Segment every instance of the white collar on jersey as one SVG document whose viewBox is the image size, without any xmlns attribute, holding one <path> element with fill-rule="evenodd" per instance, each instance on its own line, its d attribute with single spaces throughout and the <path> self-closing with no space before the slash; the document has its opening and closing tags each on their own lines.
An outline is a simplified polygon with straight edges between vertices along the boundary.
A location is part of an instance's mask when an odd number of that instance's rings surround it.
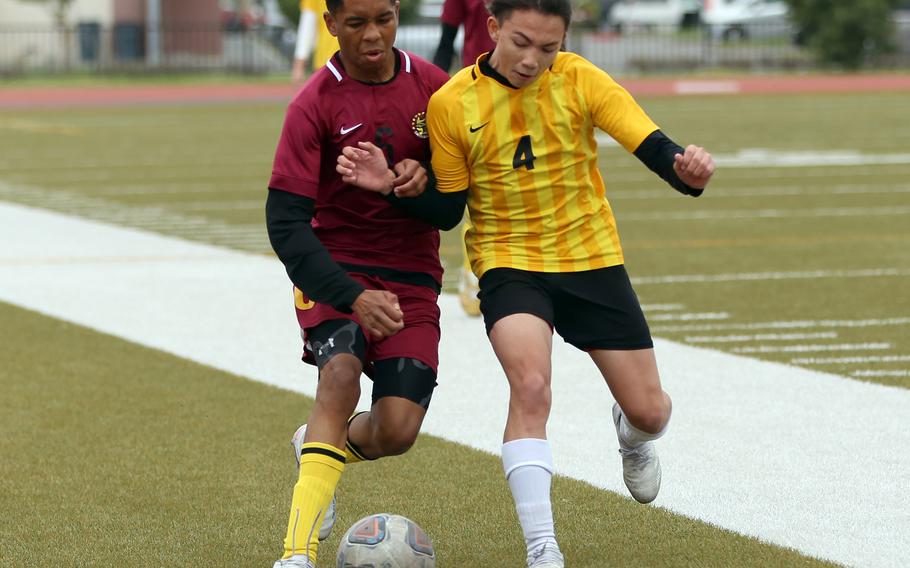
<svg viewBox="0 0 910 568">
<path fill-rule="evenodd" d="M 330 59 L 326 62 L 326 66 L 334 76 L 338 82 L 342 82 L 342 76 L 338 70 L 333 63 L 332 59 Z M 401 53 L 404 58 L 405 63 L 404 68 L 405 73 L 411 73 L 411 60 L 409 55 L 406 51 L 402 50 L 395 49 L 394 52 Z"/>
</svg>

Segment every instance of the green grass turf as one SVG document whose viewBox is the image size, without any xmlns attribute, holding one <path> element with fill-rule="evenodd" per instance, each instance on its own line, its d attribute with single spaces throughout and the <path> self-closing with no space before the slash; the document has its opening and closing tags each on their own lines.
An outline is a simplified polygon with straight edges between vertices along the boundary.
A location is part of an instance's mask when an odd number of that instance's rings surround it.
<svg viewBox="0 0 910 568">
<path fill-rule="evenodd" d="M 288 438 L 313 403 L 306 397 L 249 381 L 84 328 L 0 303 L 0 393 L 0 454 L 0 494 L 4 497 L 0 522 L 0 565 L 18 567 L 156 567 L 227 566 L 240 568 L 270 566 L 280 553 L 295 474 Z M 339 484 L 339 525 L 323 548 L 323 565 L 330 565 L 344 528 L 371 512 L 392 511 L 417 520 L 433 538 L 442 568 L 499 568 L 523 565 L 523 546 L 499 458 L 424 435 L 407 455 L 349 467 Z M 555 515 L 563 549 L 575 568 L 614 566 L 681 567 L 820 566 L 824 563 L 609 493 L 559 476 L 554 481 Z"/>
<path fill-rule="evenodd" d="M 263 254 L 271 254 L 263 223 L 264 191 L 284 113 L 283 104 L 188 106 L 0 112 L 0 198 Z M 704 196 L 696 200 L 677 195 L 633 157 L 616 148 L 603 149 L 601 164 L 633 279 L 670 275 L 883 269 L 910 270 L 910 163 L 904 161 L 887 165 L 721 168 Z M 718 155 L 733 155 L 754 147 L 782 152 L 853 151 L 865 154 L 906 154 L 910 143 L 910 100 L 905 93 L 644 98 L 640 102 L 670 136 L 682 143 L 698 143 Z M 818 278 L 635 285 L 644 304 L 681 304 L 681 312 L 725 312 L 730 325 L 799 321 L 910 318 L 910 296 L 905 293 L 907 275 L 854 278 Z M 714 335 L 835 331 L 837 337 L 826 341 L 794 340 L 788 344 L 889 344 L 888 349 L 806 353 L 774 352 L 754 356 L 787 363 L 806 357 L 910 356 L 910 324 L 710 332 Z M 804 366 L 846 375 L 865 370 L 890 371 L 896 375 L 861 379 L 909 388 L 908 361 L 868 363 L 813 363 Z M 445 286 L 452 291 L 460 262 L 459 232 L 444 233 L 441 253 L 448 269 Z M 681 341 L 707 333 L 681 330 L 670 322 L 652 319 L 655 335 Z M 710 343 L 710 347 L 727 351 L 770 343 L 757 339 L 742 343 Z"/>
</svg>

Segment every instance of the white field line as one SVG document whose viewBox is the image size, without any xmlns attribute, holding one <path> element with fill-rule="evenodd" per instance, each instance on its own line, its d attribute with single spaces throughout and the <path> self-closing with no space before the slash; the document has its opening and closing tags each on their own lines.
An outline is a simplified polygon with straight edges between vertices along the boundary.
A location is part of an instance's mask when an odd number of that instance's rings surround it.
<svg viewBox="0 0 910 568">
<path fill-rule="evenodd" d="M 854 166 L 900 164 L 910 164 L 910 153 L 878 154 L 866 154 L 852 150 L 784 151 L 773 149 L 756 148 L 758 149 L 743 149 L 734 154 L 717 154 L 713 156 L 719 167 L 730 168 L 766 168 L 827 166 Z"/>
<path fill-rule="evenodd" d="M 906 377 L 910 376 L 910 370 L 904 369 L 902 370 L 860 370 L 851 372 L 851 376 L 859 378 L 893 377 Z"/>
<path fill-rule="evenodd" d="M 799 320 L 766 322 L 707 324 L 690 324 L 651 326 L 652 331 L 663 333 L 721 331 L 775 329 L 802 329 L 825 328 L 858 328 L 884 326 L 900 326 L 910 324 L 910 317 L 898 317 L 894 318 L 845 320 Z"/>
<path fill-rule="evenodd" d="M 748 219 L 756 220 L 765 219 L 792 218 L 864 217 L 885 216 L 899 216 L 910 215 L 910 207 L 896 206 L 884 206 L 882 207 L 847 207 L 837 208 L 833 207 L 813 208 L 765 209 L 717 210 L 671 211 L 639 213 L 629 212 L 623 214 L 623 221 L 674 221 Z"/>
<path fill-rule="evenodd" d="M 670 311 L 678 311 L 684 309 L 684 304 L 641 304 L 643 311 L 647 312 Z"/>
<path fill-rule="evenodd" d="M 790 345 L 763 345 L 731 348 L 731 352 L 746 354 L 783 353 L 802 352 L 856 351 L 885 350 L 892 348 L 891 343 L 879 342 L 868 342 L 866 343 L 824 344 Z"/>
<path fill-rule="evenodd" d="M 772 149 L 747 149 L 732 154 L 714 153 L 713 157 L 718 166 L 726 169 L 733 168 L 791 168 L 844 166 L 849 167 L 876 165 L 897 165 L 910 164 L 910 153 L 876 154 L 866 154 L 851 150 L 798 150 L 784 151 Z M 594 135 L 599 147 L 615 147 L 619 145 L 608 135 L 599 131 Z"/>
<path fill-rule="evenodd" d="M 768 341 L 791 341 L 802 340 L 835 339 L 839 335 L 835 332 L 819 332 L 817 333 L 766 334 L 723 335 L 719 336 L 689 336 L 684 339 L 685 343 L 728 343 L 745 342 Z"/>
<path fill-rule="evenodd" d="M 888 355 L 886 356 L 859 356 L 837 357 L 827 357 L 817 358 L 813 357 L 803 358 L 795 358 L 790 360 L 790 363 L 796 365 L 813 365 L 836 364 L 856 364 L 879 363 L 905 362 L 910 360 L 910 356 L 904 355 Z"/>
<path fill-rule="evenodd" d="M 745 197 L 811 196 L 822 195 L 826 196 L 837 195 L 889 195 L 910 193 L 910 186 L 904 185 L 890 187 L 878 185 L 858 186 L 827 186 L 817 187 L 772 185 L 772 186 L 744 189 L 735 189 L 725 188 L 720 191 L 711 191 L 710 196 L 712 201 L 717 199 L 726 198 L 739 199 Z M 611 201 L 626 200 L 642 200 L 661 199 L 666 200 L 671 195 L 666 188 L 652 190 L 630 189 L 624 189 L 620 192 L 611 192 L 608 196 Z"/>
<path fill-rule="evenodd" d="M 724 320 L 729 319 L 730 315 L 726 312 L 702 312 L 698 313 L 660 313 L 647 316 L 650 321 L 691 321 L 714 320 Z"/>
<path fill-rule="evenodd" d="M 737 281 L 764 281 L 797 279 L 844 278 L 869 278 L 910 276 L 910 269 L 886 268 L 875 268 L 871 269 L 839 270 L 821 270 L 778 272 L 711 274 L 672 275 L 644 277 L 632 277 L 632 283 L 636 285 L 656 284 L 728 282 Z"/>
<path fill-rule="evenodd" d="M 905 505 L 910 501 L 910 428 L 906 428 L 910 391 L 657 339 L 654 343 L 664 386 L 674 399 L 674 415 L 669 434 L 659 442 L 665 482 L 655 505 L 734 531 L 847 565 L 902 568 L 910 554 L 910 522 Z M 23 207 L 0 204 L 0 299 L 242 376 L 313 396 L 316 384 L 314 370 L 299 362 L 300 340 L 286 275 L 278 260 Z M 464 316 L 454 295 L 439 298 L 443 317 L 439 385 L 423 431 L 494 454 L 499 453 L 509 391 L 479 319 Z M 557 472 L 626 496 L 610 413 L 611 397 L 587 355 L 554 340 L 553 406 L 549 430 Z M 888 447 L 888 460 L 869 460 L 869 447 Z M 370 388 L 365 380 L 361 405 L 367 406 Z M 40 262 L 50 253 L 69 262 Z M 286 444 L 284 437 L 263 443 Z M 601 451 L 591 453 L 592 438 Z"/>
</svg>

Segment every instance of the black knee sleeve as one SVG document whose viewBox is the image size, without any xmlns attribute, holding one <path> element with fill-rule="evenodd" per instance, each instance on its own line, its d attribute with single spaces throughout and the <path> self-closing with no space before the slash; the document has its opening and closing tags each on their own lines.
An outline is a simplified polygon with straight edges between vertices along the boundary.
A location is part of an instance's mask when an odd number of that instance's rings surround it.
<svg viewBox="0 0 910 568">
<path fill-rule="evenodd" d="M 376 361 L 370 374 L 373 380 L 372 403 L 375 404 L 378 399 L 388 396 L 397 396 L 413 401 L 425 409 L 428 408 L 436 382 L 436 374 L 433 369 L 417 359 L 409 358 L 396 358 Z"/>
</svg>

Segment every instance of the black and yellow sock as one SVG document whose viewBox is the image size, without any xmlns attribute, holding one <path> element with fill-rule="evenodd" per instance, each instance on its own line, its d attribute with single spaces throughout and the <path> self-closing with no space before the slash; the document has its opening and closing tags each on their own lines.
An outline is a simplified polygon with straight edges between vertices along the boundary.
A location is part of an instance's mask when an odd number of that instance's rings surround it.
<svg viewBox="0 0 910 568">
<path fill-rule="evenodd" d="M 304 444 L 301 451 L 299 477 L 294 489 L 287 533 L 284 544 L 285 552 L 283 558 L 288 558 L 294 555 L 305 554 L 315 563 L 317 555 L 319 529 L 345 466 L 345 452 L 328 444 L 314 442 Z"/>
<path fill-rule="evenodd" d="M 350 464 L 365 461 L 369 461 L 373 459 L 366 456 L 363 452 L 357 445 L 352 443 L 348 437 L 346 442 L 345 451 L 346 459 L 346 463 Z M 362 411 L 356 413 L 349 418 L 348 422 L 348 426 L 360 415 L 370 411 Z"/>
</svg>

